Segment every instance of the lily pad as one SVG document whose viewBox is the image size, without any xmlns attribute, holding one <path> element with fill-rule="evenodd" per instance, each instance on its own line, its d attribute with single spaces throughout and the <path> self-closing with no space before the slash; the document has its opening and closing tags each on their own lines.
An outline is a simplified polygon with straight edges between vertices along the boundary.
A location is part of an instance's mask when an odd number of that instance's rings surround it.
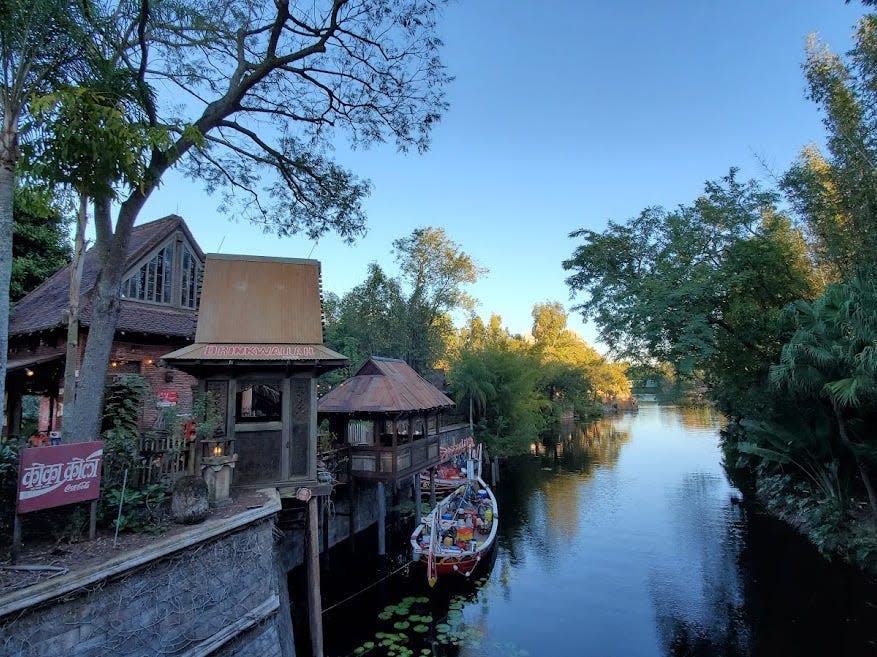
<svg viewBox="0 0 877 657">
<path fill-rule="evenodd" d="M 414 632 L 423 633 L 427 632 L 430 626 L 422 624 L 418 624 L 412 627 Z"/>
<path fill-rule="evenodd" d="M 399 621 L 395 623 L 394 623 L 393 627 L 398 630 L 402 630 L 407 629 L 410 625 L 410 623 L 406 621 Z"/>
</svg>

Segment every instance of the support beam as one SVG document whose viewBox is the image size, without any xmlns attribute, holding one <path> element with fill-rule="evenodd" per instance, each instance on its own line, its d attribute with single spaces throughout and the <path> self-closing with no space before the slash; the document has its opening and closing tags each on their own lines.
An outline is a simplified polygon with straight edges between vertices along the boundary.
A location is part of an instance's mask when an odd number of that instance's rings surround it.
<svg viewBox="0 0 877 657">
<path fill-rule="evenodd" d="M 307 503 L 308 527 L 306 541 L 307 550 L 306 559 L 308 578 L 307 584 L 308 590 L 308 607 L 312 652 L 313 657 L 323 657 L 323 638 L 320 576 L 319 545 L 318 501 L 315 495 Z"/>
<path fill-rule="evenodd" d="M 383 557 L 386 553 L 386 502 L 385 487 L 383 482 L 378 482 L 377 486 L 378 518 L 378 555 Z"/>
<path fill-rule="evenodd" d="M 413 476 L 413 500 L 415 507 L 415 514 L 416 522 L 419 523 L 423 515 L 422 510 L 421 478 L 420 473 L 415 473 Z"/>
<path fill-rule="evenodd" d="M 436 467 L 429 468 L 430 484 L 430 508 L 435 509 L 437 503 L 436 488 L 436 479 L 435 481 Z"/>
</svg>

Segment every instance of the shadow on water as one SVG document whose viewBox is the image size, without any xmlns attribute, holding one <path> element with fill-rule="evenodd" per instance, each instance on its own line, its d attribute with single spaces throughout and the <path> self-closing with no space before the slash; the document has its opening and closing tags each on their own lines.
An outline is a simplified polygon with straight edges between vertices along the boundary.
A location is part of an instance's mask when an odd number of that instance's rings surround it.
<svg viewBox="0 0 877 657">
<path fill-rule="evenodd" d="M 717 439 L 721 418 L 711 411 L 642 406 L 639 412 L 583 426 L 564 426 L 534 442 L 530 454 L 506 462 L 497 491 L 500 508 L 500 534 L 490 562 L 472 579 L 441 580 L 435 589 L 428 589 L 422 569 L 398 573 L 324 615 L 326 654 L 331 657 L 356 654 L 449 657 L 682 656 L 775 657 L 779 655 L 877 656 L 877 583 L 842 566 L 825 562 L 806 541 L 783 524 L 750 510 L 724 476 Z M 402 531 L 398 560 L 381 563 L 374 554 L 375 540 L 367 537 L 358 541 L 356 559 L 336 549 L 331 573 L 324 573 L 324 608 L 371 584 L 408 558 Z"/>
</svg>

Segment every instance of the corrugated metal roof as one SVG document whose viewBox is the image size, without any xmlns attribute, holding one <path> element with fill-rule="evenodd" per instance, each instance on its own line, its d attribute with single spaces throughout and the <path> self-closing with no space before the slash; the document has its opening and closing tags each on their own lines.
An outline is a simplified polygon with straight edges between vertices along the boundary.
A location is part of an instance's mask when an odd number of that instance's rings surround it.
<svg viewBox="0 0 877 657">
<path fill-rule="evenodd" d="M 373 356 L 351 377 L 322 397 L 319 402 L 318 411 L 324 413 L 389 412 L 420 411 L 452 407 L 455 403 L 440 391 L 416 373 L 408 364 L 401 360 Z"/>
</svg>

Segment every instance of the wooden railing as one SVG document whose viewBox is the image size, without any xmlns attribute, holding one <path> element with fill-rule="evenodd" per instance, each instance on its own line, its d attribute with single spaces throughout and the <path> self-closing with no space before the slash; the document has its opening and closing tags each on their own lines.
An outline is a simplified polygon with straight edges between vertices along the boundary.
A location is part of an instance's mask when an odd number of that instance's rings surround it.
<svg viewBox="0 0 877 657">
<path fill-rule="evenodd" d="M 194 474 L 195 460 L 195 442 L 186 440 L 163 431 L 151 431 L 142 433 L 139 440 L 139 452 L 141 459 L 141 466 L 137 474 L 140 483 L 145 484 L 156 482 L 162 479 L 172 481 L 185 474 Z"/>
<path fill-rule="evenodd" d="M 438 463 L 440 439 L 438 434 L 393 447 L 360 445 L 354 445 L 350 447 L 351 468 L 353 475 L 365 478 L 386 479 L 402 478 L 420 470 L 434 466 Z"/>
</svg>

